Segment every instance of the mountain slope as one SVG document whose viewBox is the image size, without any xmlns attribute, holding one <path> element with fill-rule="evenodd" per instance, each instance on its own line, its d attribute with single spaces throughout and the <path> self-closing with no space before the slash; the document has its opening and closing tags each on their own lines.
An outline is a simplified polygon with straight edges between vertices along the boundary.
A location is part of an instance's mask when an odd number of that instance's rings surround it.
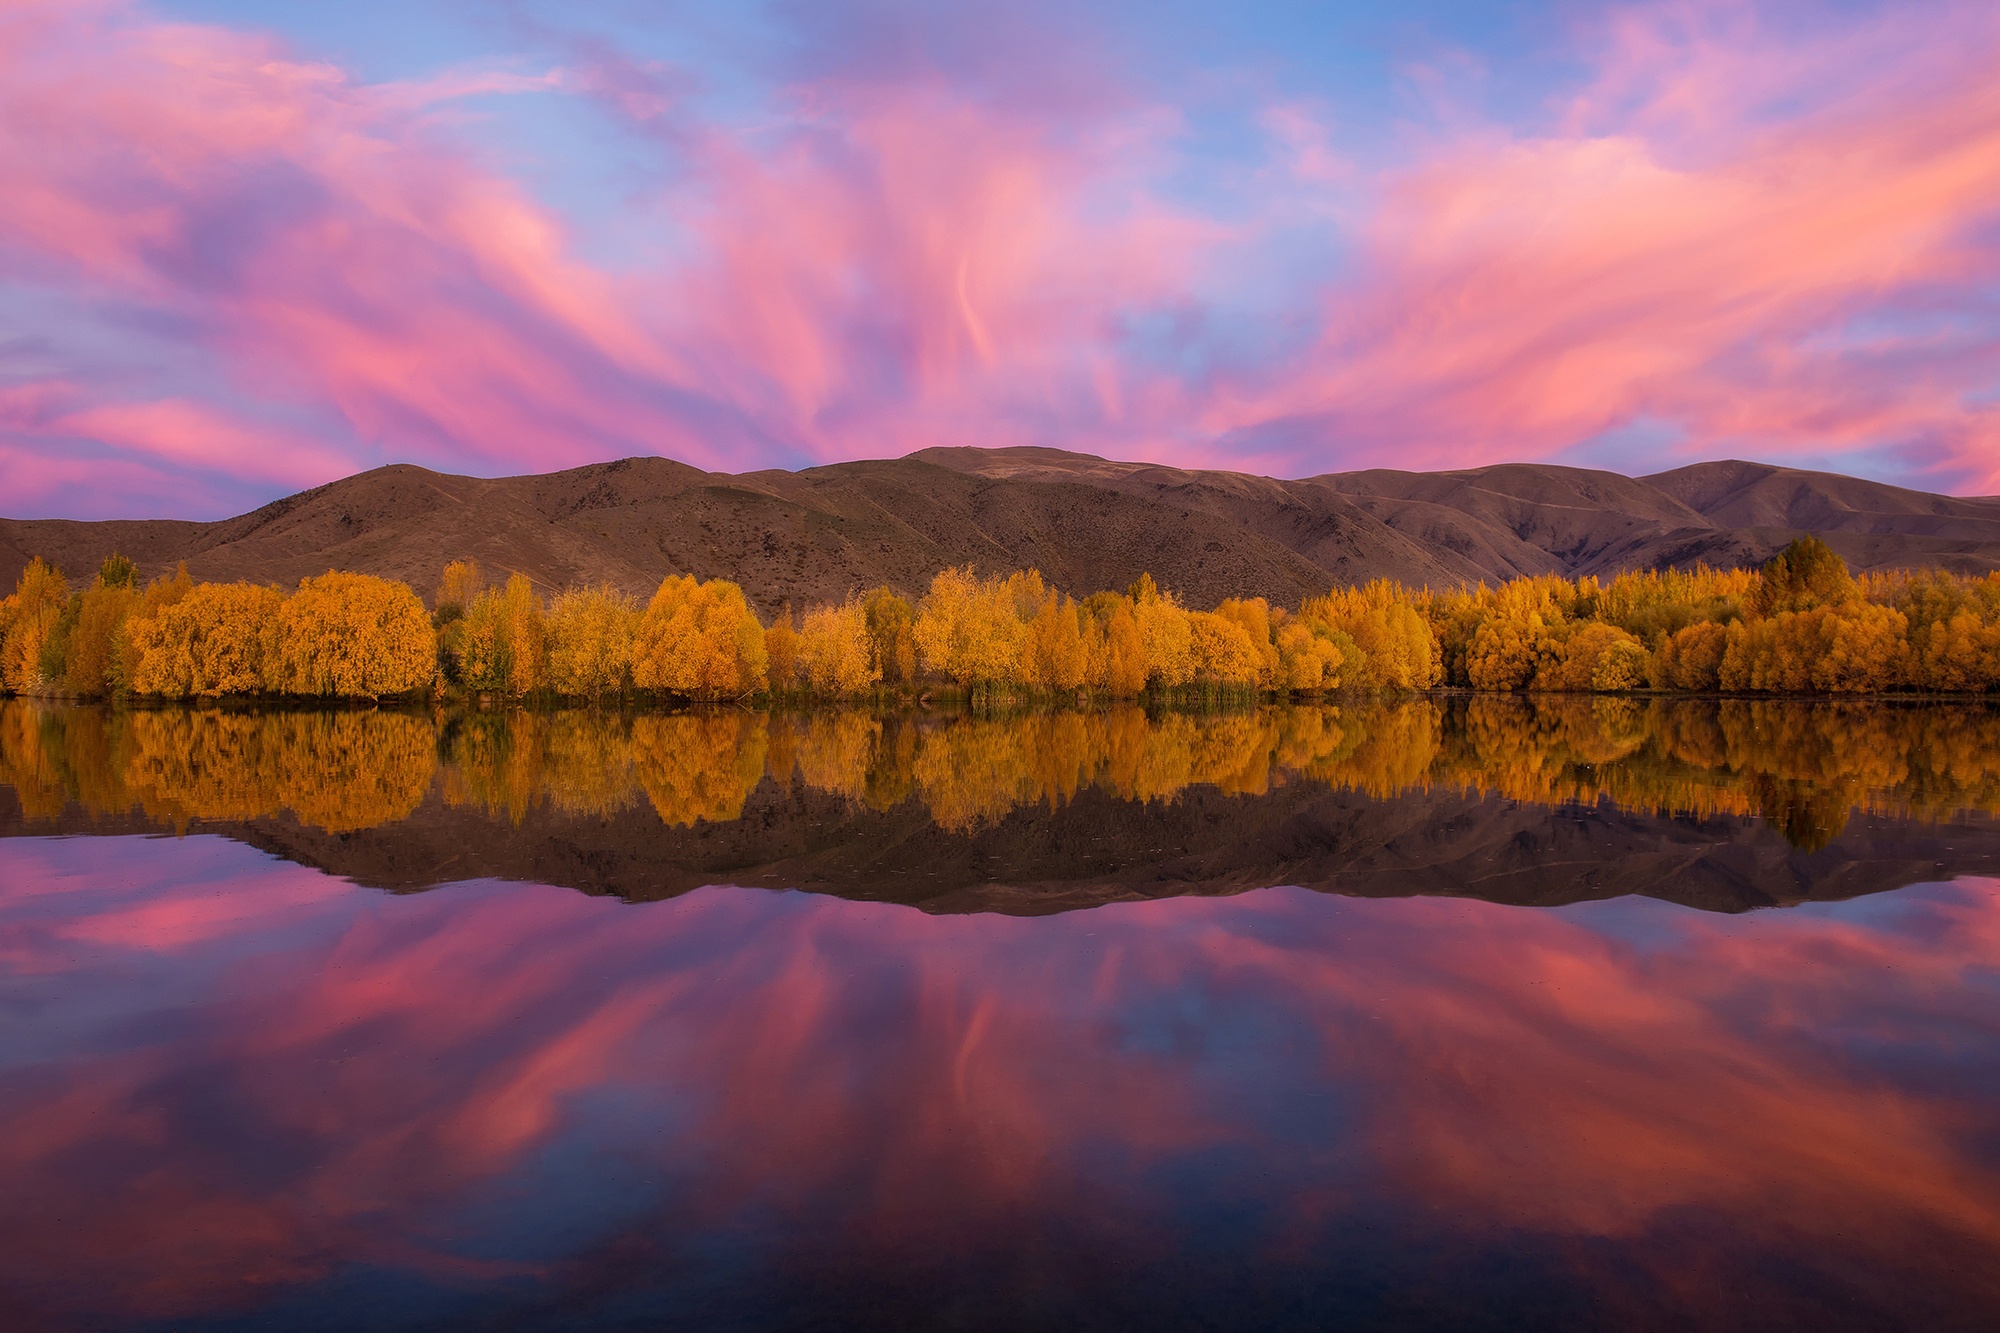
<svg viewBox="0 0 2000 1333">
<path fill-rule="evenodd" d="M 1966 571 L 2000 568 L 2000 500 L 1933 496 L 1852 478 L 1738 462 L 1701 464 L 1646 478 L 1550 465 L 1517 464 L 1430 474 L 1374 470 L 1292 480 L 1110 460 L 1046 449 L 936 449 L 899 459 L 845 463 L 795 472 L 709 473 L 663 458 L 636 458 L 537 476 L 480 480 L 398 464 L 347 478 L 218 523 L 0 520 L 0 578 L 10 584 L 33 553 L 75 575 L 87 573 L 115 548 L 136 560 L 148 576 L 185 560 L 197 578 L 289 583 L 336 566 L 401 578 L 427 593 L 446 560 L 471 557 L 491 572 L 521 571 L 545 590 L 601 581 L 644 595 L 668 572 L 734 579 L 761 609 L 836 599 L 882 582 L 913 594 L 944 566 L 968 563 L 986 572 L 1032 567 L 1076 593 L 1127 584 L 1144 570 L 1203 606 L 1233 595 L 1261 595 L 1290 604 L 1330 585 L 1384 576 L 1435 587 L 1539 573 L 1601 573 L 1657 565 L 1759 563 L 1803 530 L 1819 531 L 1858 569 L 1935 564 Z"/>
</svg>

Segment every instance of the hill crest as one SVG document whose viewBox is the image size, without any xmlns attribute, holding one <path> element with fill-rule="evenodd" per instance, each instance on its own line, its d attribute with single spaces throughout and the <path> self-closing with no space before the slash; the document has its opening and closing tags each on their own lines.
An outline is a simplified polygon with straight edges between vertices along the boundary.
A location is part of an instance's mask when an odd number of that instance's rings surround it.
<svg viewBox="0 0 2000 1333">
<path fill-rule="evenodd" d="M 197 578 L 286 583 L 338 566 L 403 579 L 428 596 L 444 562 L 471 557 L 494 575 L 518 570 L 545 590 L 601 582 L 644 596 L 668 573 L 736 580 L 761 610 L 835 600 L 879 583 L 917 593 L 940 568 L 969 563 L 985 573 L 1032 567 L 1074 593 L 1126 585 L 1144 571 L 1199 605 L 1251 594 L 1290 604 L 1331 585 L 1384 577 L 1432 587 L 1545 573 L 1606 575 L 1633 568 L 1759 563 L 1803 531 L 1817 532 L 1858 570 L 1934 565 L 1970 573 L 2000 568 L 2000 499 L 1945 497 L 1834 474 L 1737 461 L 1701 463 L 1645 477 L 1547 464 L 1506 464 L 1431 473 L 1367 470 L 1289 480 L 1028 448 L 948 448 L 789 472 L 711 473 L 662 457 L 637 457 L 544 474 L 486 480 L 394 464 L 323 485 L 220 522 L 0 520 L 0 577 L 10 585 L 31 555 L 44 555 L 74 577 L 119 549 L 150 575 L 185 561 Z"/>
</svg>

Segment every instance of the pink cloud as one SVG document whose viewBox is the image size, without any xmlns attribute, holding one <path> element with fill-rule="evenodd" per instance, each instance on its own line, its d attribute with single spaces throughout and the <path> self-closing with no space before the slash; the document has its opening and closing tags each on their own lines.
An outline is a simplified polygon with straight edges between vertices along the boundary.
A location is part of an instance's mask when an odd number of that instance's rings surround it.
<svg viewBox="0 0 2000 1333">
<path fill-rule="evenodd" d="M 1266 137 L 1244 202 L 1168 188 L 1190 166 L 1183 113 L 1104 91 L 1053 117 L 1012 101 L 981 101 L 915 69 L 781 89 L 762 124 L 704 123 L 679 99 L 675 73 L 602 60 L 556 71 L 458 68 L 426 80 L 371 85 L 253 35 L 153 20 L 137 8 L 29 3 L 0 16 L 0 275 L 207 355 L 212 381 L 135 386 L 69 349 L 61 413 L 0 419 L 17 495 L 68 495 L 44 480 L 78 441 L 142 466 L 270 491 L 397 459 L 487 473 L 546 469 L 645 451 L 731 468 L 898 453 L 931 444 L 1057 444 L 1125 456 L 1304 473 L 1361 465 L 1445 466 L 1556 455 L 1637 425 L 1668 437 L 1681 455 L 1899 452 L 1911 473 L 1973 489 L 2000 490 L 1993 320 L 1975 302 L 2000 279 L 2000 112 L 1987 89 L 2000 26 L 1973 9 L 1930 23 L 1774 34 L 1725 6 L 1623 10 L 1584 39 L 1595 72 L 1532 132 L 1469 120 L 1409 139 L 1408 165 L 1370 176 L 1308 103 L 1274 99 L 1249 117 Z M 672 182 L 630 206 L 658 244 L 623 268 L 587 260 L 568 224 L 470 144 L 458 99 L 500 94 L 588 97 L 656 139 L 678 166 Z M 1318 257 L 1273 241 L 1308 223 L 1325 237 Z M 1270 350 L 1244 329 L 1297 329 Z"/>
<path fill-rule="evenodd" d="M 1965 299 L 2000 282 L 2000 109 L 1990 79 L 2000 31 L 1985 17 L 1939 26 L 1917 40 L 1887 27 L 1805 48 L 1738 31 L 1733 46 L 1671 9 L 1629 16 L 1618 27 L 1601 84 L 1571 110 L 1566 131 L 1533 138 L 1490 130 L 1429 146 L 1415 165 L 1390 177 L 1366 235 L 1367 276 L 1358 288 L 1331 291 L 1325 335 L 1295 375 L 1251 382 L 1208 408 L 1212 430 L 1253 430 L 1277 418 L 1321 420 L 1327 438 L 1350 444 L 1324 459 L 1432 467 L 1547 455 L 1635 421 L 1669 422 L 1689 455 L 1912 446 L 1924 466 L 1977 488 L 2000 489 L 2000 414 L 1974 399 L 1990 387 L 2000 332 Z M 1793 97 L 1817 101 L 1813 111 L 1771 122 L 1760 108 Z"/>
</svg>

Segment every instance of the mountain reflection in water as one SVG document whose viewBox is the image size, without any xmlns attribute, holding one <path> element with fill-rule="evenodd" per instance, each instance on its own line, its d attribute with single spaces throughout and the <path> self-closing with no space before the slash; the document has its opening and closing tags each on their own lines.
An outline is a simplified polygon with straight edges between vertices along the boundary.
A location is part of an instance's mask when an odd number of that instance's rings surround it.
<svg viewBox="0 0 2000 1333">
<path fill-rule="evenodd" d="M 717 882 L 799 888 L 955 910 L 1043 912 L 1116 900 L 1293 884 L 1358 893 L 1448 893 L 1543 904 L 1641 891 L 1726 910 L 1897 887 L 1943 870 L 2000 871 L 2000 709 L 1971 705 L 1482 696 L 1368 701 L 1206 714 L 1119 709 L 1012 714 L 720 711 L 691 713 L 134 710 L 0 703 L 0 832 L 214 831 L 363 882 L 403 890 L 481 876 L 536 880 L 644 900 Z"/>
<path fill-rule="evenodd" d="M 17 839 L 0 843 L 0 1310 L 14 1327 L 1822 1328 L 1985 1328 L 2000 1299 L 1999 884 L 1973 878 L 1838 904 L 1721 917 L 1634 898 L 1544 911 L 1444 899 L 1350 900 L 1286 889 L 1032 918 L 950 917 L 813 895 L 713 887 L 641 907 L 545 887 L 481 881 L 398 899 L 216 839 Z"/>
</svg>

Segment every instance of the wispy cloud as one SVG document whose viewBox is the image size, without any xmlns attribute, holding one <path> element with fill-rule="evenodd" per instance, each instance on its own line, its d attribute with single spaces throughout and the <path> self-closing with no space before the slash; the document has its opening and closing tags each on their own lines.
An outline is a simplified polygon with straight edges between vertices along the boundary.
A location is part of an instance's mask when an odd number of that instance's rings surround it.
<svg viewBox="0 0 2000 1333">
<path fill-rule="evenodd" d="M 142 8 L 24 3 L 0 14 L 0 278 L 118 327 L 204 369 L 142 392 L 79 346 L 39 354 L 35 374 L 0 380 L 16 406 L 0 423 L 9 458 L 65 459 L 78 443 L 233 494 L 245 483 L 281 488 L 396 459 L 490 474 L 660 451 L 711 467 L 787 465 L 950 444 L 1034 443 L 1296 473 L 1369 465 L 1447 466 L 1566 456 L 1642 423 L 1680 456 L 1896 457 L 1913 481 L 1999 490 L 2000 99 L 1990 87 L 2000 25 L 1977 9 L 1938 8 L 1925 23 L 1847 20 L 1772 30 L 1732 7 L 1662 6 L 1616 11 L 1575 37 L 1586 74 L 1526 126 L 1468 118 L 1400 128 L 1401 164 L 1372 171 L 1305 98 L 1241 107 L 1248 132 L 1220 164 L 1182 108 L 1116 83 L 1111 51 L 1064 58 L 1055 83 L 950 78 L 973 35 L 952 28 L 891 50 L 880 10 L 839 51 L 769 88 L 754 120 L 701 112 L 684 69 L 578 41 L 556 63 L 458 66 L 424 79 L 372 85 L 258 35 L 158 20 Z M 621 226 L 659 241 L 620 267 L 588 259 L 562 212 L 510 177 L 456 107 L 493 94 L 586 101 L 675 166 L 630 197 Z M 159 491 L 109 484 L 101 511 L 147 512 Z M 63 407 L 19 408 L 56 383 Z"/>
</svg>

